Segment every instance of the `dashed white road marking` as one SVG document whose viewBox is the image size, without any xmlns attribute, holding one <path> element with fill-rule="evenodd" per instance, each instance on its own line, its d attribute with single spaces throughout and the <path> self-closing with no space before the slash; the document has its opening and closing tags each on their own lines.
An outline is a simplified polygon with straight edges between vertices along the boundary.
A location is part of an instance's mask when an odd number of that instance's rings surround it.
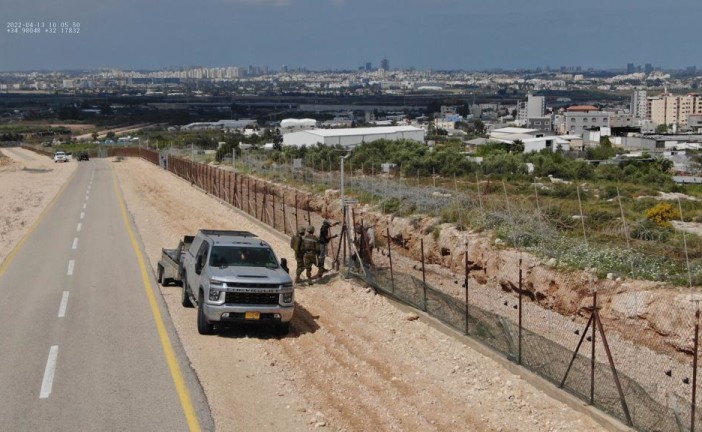
<svg viewBox="0 0 702 432">
<path fill-rule="evenodd" d="M 68 265 L 67 275 L 69 276 L 73 275 L 73 273 L 75 265 L 75 260 L 69 260 Z"/>
<path fill-rule="evenodd" d="M 42 382 L 40 393 L 40 399 L 44 399 L 48 398 L 51 393 L 52 389 L 55 371 L 58 352 L 58 346 L 54 344 L 50 349 L 48 358 Z"/>
<path fill-rule="evenodd" d="M 82 223 L 78 223 L 77 228 L 77 232 L 80 232 L 82 228 Z"/>
<path fill-rule="evenodd" d="M 73 251 L 74 250 L 76 250 L 78 245 L 78 237 L 74 238 L 72 246 Z"/>
<path fill-rule="evenodd" d="M 82 212 L 80 214 L 80 219 L 84 219 L 85 214 L 86 213 Z"/>
<path fill-rule="evenodd" d="M 58 314 L 58 318 L 61 318 L 65 317 L 69 295 L 69 291 L 64 291 L 62 297 Z"/>
<path fill-rule="evenodd" d="M 86 209 L 87 207 L 87 203 L 84 203 L 83 205 L 83 209 Z"/>
</svg>

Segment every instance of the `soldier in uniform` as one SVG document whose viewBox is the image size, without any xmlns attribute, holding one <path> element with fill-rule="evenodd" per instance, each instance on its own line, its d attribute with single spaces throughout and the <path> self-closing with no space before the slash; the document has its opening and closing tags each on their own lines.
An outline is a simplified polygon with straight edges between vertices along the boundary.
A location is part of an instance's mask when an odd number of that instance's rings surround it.
<svg viewBox="0 0 702 432">
<path fill-rule="evenodd" d="M 291 239 L 291 243 L 290 245 L 294 252 L 297 266 L 296 270 L 296 274 L 295 283 L 301 283 L 301 279 L 300 277 L 305 268 L 304 261 L 303 238 L 305 234 L 305 227 L 300 227 L 295 235 Z"/>
<path fill-rule="evenodd" d="M 324 272 L 328 271 L 324 266 L 327 253 L 328 246 L 331 240 L 337 237 L 337 235 L 331 235 L 330 228 L 339 224 L 339 222 L 330 223 L 328 220 L 324 220 L 321 227 L 319 237 L 319 247 L 318 268 L 318 277 L 323 277 Z"/>
<path fill-rule="evenodd" d="M 312 266 L 318 264 L 319 240 L 314 234 L 314 227 L 310 225 L 307 228 L 307 234 L 302 239 L 302 248 L 304 252 L 303 258 L 304 260 L 304 265 L 307 277 L 311 282 L 312 276 Z"/>
</svg>

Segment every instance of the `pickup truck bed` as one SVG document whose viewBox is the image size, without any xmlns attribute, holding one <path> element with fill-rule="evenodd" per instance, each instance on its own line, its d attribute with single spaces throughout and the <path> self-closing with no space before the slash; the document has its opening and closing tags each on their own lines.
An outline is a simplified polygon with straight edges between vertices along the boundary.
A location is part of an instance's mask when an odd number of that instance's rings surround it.
<svg viewBox="0 0 702 432">
<path fill-rule="evenodd" d="M 182 258 L 192 243 L 194 236 L 185 236 L 179 243 L 178 247 L 174 249 L 162 249 L 162 255 L 158 264 L 157 273 L 159 283 L 164 286 L 174 282 L 182 282 Z"/>
</svg>

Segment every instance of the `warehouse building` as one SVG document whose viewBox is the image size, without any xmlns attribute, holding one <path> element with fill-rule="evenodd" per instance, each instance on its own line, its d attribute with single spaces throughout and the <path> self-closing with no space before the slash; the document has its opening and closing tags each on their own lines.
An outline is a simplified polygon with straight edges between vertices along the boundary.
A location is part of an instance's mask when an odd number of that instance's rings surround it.
<svg viewBox="0 0 702 432">
<path fill-rule="evenodd" d="M 283 135 L 283 146 L 313 146 L 317 144 L 329 146 L 340 145 L 347 148 L 353 148 L 364 142 L 370 142 L 381 139 L 394 140 L 404 139 L 423 142 L 425 137 L 425 130 L 423 129 L 411 126 L 391 126 L 387 127 L 350 128 L 336 129 L 318 129 L 308 130 L 290 133 Z"/>
</svg>

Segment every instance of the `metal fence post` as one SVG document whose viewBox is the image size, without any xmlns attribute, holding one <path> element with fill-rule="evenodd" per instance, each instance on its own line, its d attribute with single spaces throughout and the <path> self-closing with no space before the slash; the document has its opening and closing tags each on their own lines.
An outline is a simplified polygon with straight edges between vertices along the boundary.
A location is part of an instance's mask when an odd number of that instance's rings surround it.
<svg viewBox="0 0 702 432">
<path fill-rule="evenodd" d="M 275 196 L 275 190 L 273 190 L 271 194 L 272 204 L 272 225 L 275 230 L 276 228 L 276 215 Z"/>
<path fill-rule="evenodd" d="M 422 272 L 423 288 L 424 310 L 426 313 L 427 309 L 427 289 L 426 280 L 425 265 L 424 246 L 424 242 L 423 237 L 421 240 L 420 238 L 421 254 Z"/>
<path fill-rule="evenodd" d="M 469 333 L 469 286 L 468 279 L 469 275 L 468 262 L 468 244 L 466 243 L 465 261 L 464 265 L 465 289 L 465 334 L 468 335 Z"/>
<path fill-rule="evenodd" d="M 283 223 L 283 233 L 287 235 L 287 223 L 286 208 L 285 191 L 284 189 L 281 193 L 282 197 L 282 201 Z"/>
<path fill-rule="evenodd" d="M 522 304 L 523 297 L 522 272 L 522 258 L 519 258 L 519 274 L 518 287 L 519 285 L 518 300 L 519 303 L 518 308 L 518 364 L 522 365 L 522 331 L 523 327 L 522 322 Z"/>
<path fill-rule="evenodd" d="M 258 180 L 254 180 L 254 200 L 253 198 L 254 213 L 256 218 L 259 219 L 258 209 L 257 205 L 258 199 Z"/>
<path fill-rule="evenodd" d="M 294 232 L 297 232 L 299 228 L 298 215 L 298 194 L 299 193 L 295 192 L 295 203 L 294 201 L 295 209 L 295 223 Z"/>
<path fill-rule="evenodd" d="M 392 261 L 391 248 L 391 239 L 389 229 L 389 227 L 387 227 L 387 235 L 388 251 L 388 255 L 390 266 L 391 281 L 392 287 L 392 292 L 395 293 L 394 278 Z"/>
<path fill-rule="evenodd" d="M 691 417 L 691 424 L 690 431 L 693 432 L 695 431 L 695 419 L 696 401 L 697 379 L 698 346 L 700 310 L 698 305 L 695 315 L 695 322 L 694 345 L 693 370 L 692 389 Z"/>
<path fill-rule="evenodd" d="M 593 326 L 592 332 L 591 355 L 591 375 L 590 398 L 590 404 L 594 406 L 594 399 L 595 377 L 596 349 L 596 321 Z M 593 314 L 596 320 L 597 302 L 597 291 L 594 291 L 593 296 Z"/>
</svg>

